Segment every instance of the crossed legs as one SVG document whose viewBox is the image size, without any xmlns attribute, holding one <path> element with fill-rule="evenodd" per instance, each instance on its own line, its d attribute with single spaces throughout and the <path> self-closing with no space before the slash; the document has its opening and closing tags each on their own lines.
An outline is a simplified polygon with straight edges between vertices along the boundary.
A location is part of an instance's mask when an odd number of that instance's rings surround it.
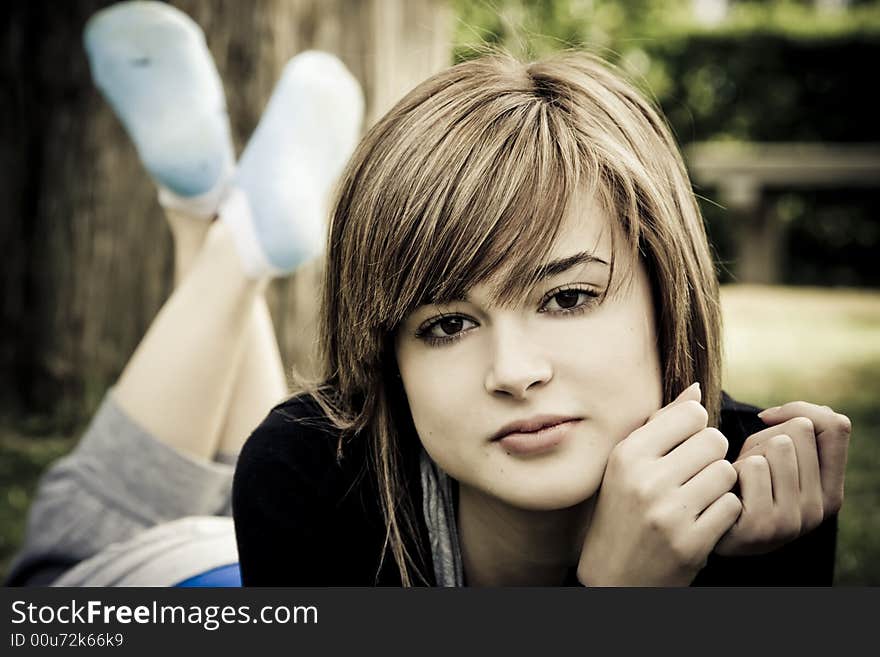
<svg viewBox="0 0 880 657">
<path fill-rule="evenodd" d="M 162 308 L 123 371 L 111 395 L 120 408 L 149 433 L 174 448 L 198 458 L 229 460 L 267 411 L 285 395 L 285 379 L 274 331 L 263 293 L 267 281 L 250 278 L 243 272 L 230 230 L 221 220 L 212 223 L 171 211 L 168 215 L 175 241 L 176 289 Z"/>
<path fill-rule="evenodd" d="M 235 164 L 221 84 L 200 28 L 178 10 L 159 2 L 123 2 L 97 13 L 86 27 L 85 42 L 94 79 L 124 125 L 157 189 L 173 234 L 175 249 L 175 290 L 162 307 L 73 452 L 45 472 L 30 510 L 24 543 L 8 579 L 14 583 L 168 584 L 235 559 L 235 539 L 228 516 L 232 463 L 244 440 L 286 391 L 285 377 L 264 293 L 269 277 L 286 275 L 312 260 L 322 248 L 325 198 L 359 135 L 362 98 L 357 82 L 337 59 L 325 53 L 303 53 L 289 61 L 255 132 Z"/>
</svg>

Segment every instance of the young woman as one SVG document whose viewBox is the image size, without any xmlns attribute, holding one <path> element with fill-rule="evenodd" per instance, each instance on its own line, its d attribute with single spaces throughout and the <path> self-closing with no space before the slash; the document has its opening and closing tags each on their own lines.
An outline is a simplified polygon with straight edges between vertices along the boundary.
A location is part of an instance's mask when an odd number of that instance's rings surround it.
<svg viewBox="0 0 880 657">
<path fill-rule="evenodd" d="M 528 65 L 498 55 L 460 64 L 426 81 L 406 96 L 363 139 L 344 174 L 331 222 L 320 323 L 324 377 L 273 410 L 244 446 L 233 484 L 233 509 L 244 585 L 534 585 L 831 584 L 836 518 L 842 499 L 849 421 L 829 409 L 798 401 L 763 413 L 722 394 L 719 292 L 706 234 L 678 149 L 659 113 L 610 67 L 588 54 L 569 53 Z"/>
</svg>

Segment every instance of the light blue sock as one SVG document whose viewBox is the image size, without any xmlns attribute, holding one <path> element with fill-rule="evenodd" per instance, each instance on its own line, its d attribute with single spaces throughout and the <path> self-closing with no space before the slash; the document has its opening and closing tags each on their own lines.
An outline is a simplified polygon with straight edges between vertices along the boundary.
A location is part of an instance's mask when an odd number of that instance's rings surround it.
<svg viewBox="0 0 880 657">
<path fill-rule="evenodd" d="M 235 185 L 245 196 L 229 203 L 240 209 L 219 216 L 232 227 L 246 271 L 254 277 L 285 274 L 322 252 L 326 238 L 326 222 L 330 192 L 359 139 L 363 113 L 363 97 L 359 84 L 338 58 L 328 53 L 309 51 L 296 56 L 288 62 L 254 133 L 241 156 L 235 178 Z M 246 200 L 249 212 L 241 213 L 240 206 Z"/>
<path fill-rule="evenodd" d="M 86 24 L 84 41 L 94 81 L 114 110 L 134 142 L 142 162 L 168 199 L 178 203 L 193 199 L 210 214 L 215 210 L 234 168 L 234 157 L 222 84 L 200 28 L 187 15 L 168 5 L 159 2 L 138 1 L 119 3 L 96 13 Z"/>
</svg>

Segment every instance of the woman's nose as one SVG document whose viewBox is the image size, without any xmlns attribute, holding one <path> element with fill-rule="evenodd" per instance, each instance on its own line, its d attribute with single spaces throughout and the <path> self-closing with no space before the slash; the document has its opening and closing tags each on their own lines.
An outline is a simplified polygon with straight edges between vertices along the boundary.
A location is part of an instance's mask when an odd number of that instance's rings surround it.
<svg viewBox="0 0 880 657">
<path fill-rule="evenodd" d="M 495 325 L 490 357 L 485 380 L 486 392 L 523 399 L 530 389 L 547 382 L 552 378 L 553 371 L 550 360 L 542 345 L 526 337 L 519 327 Z"/>
</svg>

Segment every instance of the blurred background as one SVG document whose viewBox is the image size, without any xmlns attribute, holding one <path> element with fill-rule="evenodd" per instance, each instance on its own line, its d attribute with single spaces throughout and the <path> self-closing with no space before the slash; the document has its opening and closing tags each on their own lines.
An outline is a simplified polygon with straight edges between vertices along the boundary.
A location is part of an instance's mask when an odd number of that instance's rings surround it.
<svg viewBox="0 0 880 657">
<path fill-rule="evenodd" d="M 843 585 L 880 585 L 880 230 L 880 124 L 874 96 L 880 53 L 880 0 L 256 0 L 174 0 L 202 26 L 225 86 L 238 151 L 254 128 L 284 62 L 299 51 L 314 47 L 338 54 L 361 82 L 366 99 L 369 125 L 411 87 L 442 67 L 477 55 L 482 44 L 495 44 L 524 57 L 537 57 L 562 48 L 586 47 L 621 65 L 664 110 L 683 149 L 716 251 L 724 308 L 726 351 L 725 388 L 735 397 L 764 407 L 799 398 L 829 405 L 851 417 L 854 425 L 837 554 L 836 583 Z M 86 19 L 109 1 L 12 0 L 0 6 L 0 194 L 4 207 L 0 228 L 0 578 L 21 541 L 27 507 L 45 465 L 68 452 L 172 288 L 172 243 L 152 186 L 122 128 L 92 84 L 80 39 Z M 297 360 L 296 321 L 289 309 L 297 288 L 297 277 L 274 283 L 269 295 L 282 352 L 288 362 Z"/>
</svg>

